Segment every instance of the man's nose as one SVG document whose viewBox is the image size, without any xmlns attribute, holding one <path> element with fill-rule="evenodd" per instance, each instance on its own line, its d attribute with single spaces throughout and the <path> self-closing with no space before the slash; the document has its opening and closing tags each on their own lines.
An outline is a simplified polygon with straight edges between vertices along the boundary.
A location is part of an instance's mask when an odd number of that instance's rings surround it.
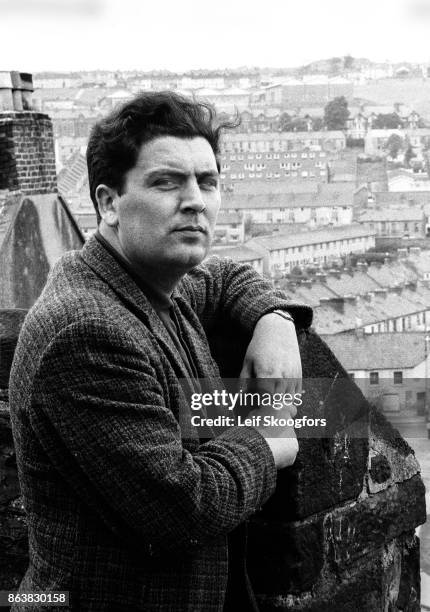
<svg viewBox="0 0 430 612">
<path fill-rule="evenodd" d="M 181 210 L 191 210 L 195 212 L 202 212 L 206 207 L 199 184 L 196 179 L 190 179 L 184 186 L 181 195 Z"/>
</svg>

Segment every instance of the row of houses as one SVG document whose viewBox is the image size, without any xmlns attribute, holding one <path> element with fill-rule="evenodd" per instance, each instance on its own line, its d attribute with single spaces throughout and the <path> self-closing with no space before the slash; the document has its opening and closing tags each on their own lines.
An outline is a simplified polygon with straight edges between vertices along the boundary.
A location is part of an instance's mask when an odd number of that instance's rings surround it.
<svg viewBox="0 0 430 612">
<path fill-rule="evenodd" d="M 342 363 L 368 400 L 385 412 L 389 419 L 402 415 L 412 417 L 416 415 L 426 415 L 426 396 L 429 392 L 430 353 L 429 348 L 430 336 L 421 332 L 389 333 L 374 335 L 364 335 L 353 332 L 344 334 L 323 336 L 324 340 Z M 423 429 L 425 424 L 423 419 Z"/>
<path fill-rule="evenodd" d="M 335 227 L 328 229 L 317 229 L 309 231 L 278 233 L 272 235 L 255 237 L 249 240 L 245 244 L 248 259 L 243 259 L 244 252 L 240 246 L 237 252 L 239 260 L 249 263 L 256 269 L 273 278 L 279 278 L 289 273 L 295 268 L 302 268 L 308 266 L 318 266 L 333 261 L 338 261 L 343 257 L 353 254 L 362 254 L 375 246 L 375 232 L 366 226 L 357 224 Z M 223 254 L 223 250 L 219 249 L 218 253 Z"/>
<path fill-rule="evenodd" d="M 375 334 L 391 332 L 424 331 L 430 326 L 430 257 L 428 251 L 395 262 L 377 263 L 368 266 L 361 262 L 356 269 L 331 269 L 300 277 L 285 278 L 281 271 L 295 272 L 294 268 L 321 265 L 329 253 L 331 262 L 350 254 L 364 252 L 372 241 L 372 236 L 343 234 L 342 241 L 335 239 L 335 231 L 326 232 L 318 231 L 274 238 L 265 237 L 254 239 L 237 248 L 217 249 L 217 255 L 231 257 L 238 261 L 250 264 L 257 270 L 274 278 L 277 285 L 288 293 L 292 299 L 306 303 L 314 308 L 316 329 L 319 333 L 338 334 L 360 329 L 367 334 Z M 356 228 L 345 228 L 351 231 Z"/>
</svg>

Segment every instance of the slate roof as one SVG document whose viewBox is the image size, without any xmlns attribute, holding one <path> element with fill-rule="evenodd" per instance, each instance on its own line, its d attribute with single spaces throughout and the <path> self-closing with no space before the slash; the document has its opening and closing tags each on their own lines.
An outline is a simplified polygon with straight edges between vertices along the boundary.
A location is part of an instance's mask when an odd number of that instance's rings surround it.
<svg viewBox="0 0 430 612">
<path fill-rule="evenodd" d="M 338 184 L 320 185 L 317 191 L 309 192 L 282 191 L 274 192 L 256 193 L 253 188 L 253 185 L 247 184 L 248 193 L 227 192 L 223 192 L 221 208 L 226 209 L 253 209 L 291 208 L 337 206 L 353 206 L 355 187 L 350 183 L 345 184 Z"/>
<path fill-rule="evenodd" d="M 347 273 L 340 273 L 340 279 L 328 273 L 325 283 L 329 289 L 339 296 L 352 295 L 361 295 L 378 289 L 382 286 L 364 272 L 356 271 L 353 276 Z"/>
<path fill-rule="evenodd" d="M 345 136 L 343 132 L 339 130 L 332 130 L 334 131 L 296 132 L 265 132 L 245 133 L 247 134 L 230 132 L 224 136 L 224 142 L 245 141 L 243 140 L 250 141 L 293 140 L 312 140 L 321 139 L 325 141 L 333 138 L 338 139 L 345 140 Z"/>
<path fill-rule="evenodd" d="M 216 255 L 220 257 L 228 257 L 236 261 L 243 261 L 260 260 L 264 257 L 250 247 L 242 245 L 232 247 L 227 247 L 215 248 L 211 250 L 210 255 Z"/>
<path fill-rule="evenodd" d="M 295 194 L 302 193 L 318 193 L 318 183 L 313 181 L 274 180 L 276 181 L 262 180 L 253 180 L 252 183 L 246 181 L 234 183 L 233 192 L 223 192 L 223 197 L 228 197 L 228 193 L 239 194 L 244 194 L 248 195 L 251 191 L 254 194 L 267 194 L 271 193 L 276 194 L 282 194 L 291 193 Z"/>
<path fill-rule="evenodd" d="M 319 333 L 338 334 L 356 328 L 358 318 L 361 326 L 372 325 L 390 318 L 402 317 L 414 314 L 428 307 L 429 302 L 419 293 L 403 290 L 399 296 L 396 292 L 390 292 L 386 294 L 375 294 L 370 301 L 361 296 L 354 304 L 347 301 L 342 304 L 324 303 L 314 308 L 314 321 L 315 328 Z"/>
<path fill-rule="evenodd" d="M 293 235 L 290 233 L 268 236 L 257 237 L 252 239 L 256 244 L 271 251 L 287 248 L 294 246 L 300 246 L 357 237 L 363 237 L 375 235 L 375 231 L 363 225 L 349 225 L 344 226 L 308 231 Z"/>
<path fill-rule="evenodd" d="M 424 217 L 423 211 L 421 209 L 411 208 L 385 208 L 381 210 L 368 210 L 360 215 L 360 222 L 364 222 L 403 221 L 423 221 Z"/>
<path fill-rule="evenodd" d="M 414 367 L 425 360 L 425 344 L 423 332 L 384 333 L 378 334 L 366 334 L 360 339 L 354 333 L 326 336 L 321 336 L 345 368 L 350 371 L 359 370 L 407 369 Z"/>
<path fill-rule="evenodd" d="M 396 192 L 392 191 L 374 192 L 375 204 L 379 206 L 389 206 L 395 204 L 402 204 L 406 206 L 428 204 L 430 201 L 430 190 L 428 191 L 400 191 Z"/>
<path fill-rule="evenodd" d="M 377 283 L 384 287 L 393 287 L 404 284 L 405 282 L 417 280 L 418 276 L 417 272 L 413 268 L 410 263 L 399 261 L 392 261 L 388 263 L 380 266 L 373 264 L 367 267 L 367 274 Z"/>
</svg>

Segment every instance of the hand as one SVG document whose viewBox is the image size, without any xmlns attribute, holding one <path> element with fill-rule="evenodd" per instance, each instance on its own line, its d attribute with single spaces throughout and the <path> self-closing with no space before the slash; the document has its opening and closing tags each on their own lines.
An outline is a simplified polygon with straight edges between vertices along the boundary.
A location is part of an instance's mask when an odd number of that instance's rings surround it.
<svg viewBox="0 0 430 612">
<path fill-rule="evenodd" d="M 249 378 L 264 379 L 257 382 L 257 386 L 271 393 L 277 392 L 282 393 L 301 393 L 302 385 L 302 371 L 300 353 L 294 324 L 275 313 L 270 313 L 260 318 L 255 327 L 253 335 L 246 352 L 240 378 L 244 379 Z"/>
<path fill-rule="evenodd" d="M 264 406 L 250 412 L 248 416 L 260 416 L 262 424 L 254 427 L 265 439 L 272 453 L 276 467 L 279 469 L 293 465 L 295 461 L 299 448 L 298 442 L 293 425 L 282 425 L 278 424 L 271 426 L 264 425 L 264 416 L 272 416 L 278 419 L 288 419 L 295 416 L 295 409 L 285 406 L 281 410 L 277 411 L 270 407 Z"/>
</svg>

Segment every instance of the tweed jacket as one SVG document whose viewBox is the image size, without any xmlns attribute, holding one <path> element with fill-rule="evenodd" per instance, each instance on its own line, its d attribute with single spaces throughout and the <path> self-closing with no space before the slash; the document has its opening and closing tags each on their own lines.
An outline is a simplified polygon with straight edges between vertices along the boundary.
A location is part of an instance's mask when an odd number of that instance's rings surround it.
<svg viewBox="0 0 430 612">
<path fill-rule="evenodd" d="M 29 529 L 29 568 L 20 586 L 21 592 L 70 591 L 70 610 L 89 611 L 222 611 L 226 588 L 228 564 L 227 534 L 248 518 L 275 491 L 276 471 L 272 455 L 263 437 L 254 428 L 231 428 L 212 440 L 200 444 L 197 433 L 183 438 L 177 417 L 185 399 L 177 379 L 188 376 L 179 354 L 163 324 L 137 284 L 96 239 L 91 237 L 82 250 L 66 254 L 53 268 L 44 291 L 25 319 L 15 354 L 10 381 L 10 407 L 20 481 Z M 173 305 L 200 378 L 218 378 L 219 372 L 209 350 L 206 332 L 222 312 L 251 332 L 258 318 L 276 308 L 289 309 L 300 327 L 310 324 L 311 309 L 290 303 L 249 267 L 213 257 L 184 277 L 173 294 Z"/>
</svg>

